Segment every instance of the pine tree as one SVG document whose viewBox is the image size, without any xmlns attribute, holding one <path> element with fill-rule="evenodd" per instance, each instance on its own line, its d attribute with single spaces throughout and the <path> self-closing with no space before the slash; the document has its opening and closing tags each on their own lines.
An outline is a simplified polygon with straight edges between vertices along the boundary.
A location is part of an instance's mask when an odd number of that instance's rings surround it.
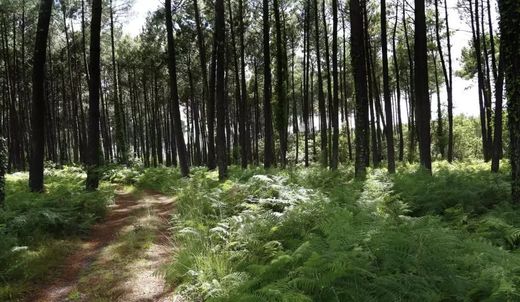
<svg viewBox="0 0 520 302">
<path fill-rule="evenodd" d="M 389 69 L 388 65 L 387 42 L 387 35 L 386 12 L 386 0 L 381 0 L 381 37 L 382 53 L 383 75 L 383 88 L 385 109 L 386 123 L 385 131 L 387 143 L 387 150 L 388 172 L 391 173 L 395 173 L 395 156 L 393 130 L 392 103 L 391 104 L 389 81 Z"/>
<path fill-rule="evenodd" d="M 87 161 L 87 175 L 86 186 L 87 190 L 95 190 L 98 188 L 100 176 L 99 174 L 100 158 L 100 107 L 100 87 L 101 83 L 100 64 L 100 37 L 101 27 L 102 5 L 102 0 L 92 0 L 92 7 L 91 35 L 90 48 L 90 63 L 89 102 L 88 148 Z"/>
<path fill-rule="evenodd" d="M 225 132 L 226 118 L 226 108 L 225 83 L 225 56 L 226 50 L 225 23 L 224 0 L 215 0 L 215 39 L 217 47 L 216 52 L 216 94 L 217 128 L 217 139 L 216 143 L 219 178 L 222 180 L 227 178 L 227 161 L 226 138 Z"/>
<path fill-rule="evenodd" d="M 367 82 L 366 57 L 366 52 L 364 44 L 365 39 L 364 35 L 363 8 L 360 0 L 350 0 L 351 37 L 351 55 L 356 97 L 355 135 L 356 156 L 355 161 L 355 174 L 356 178 L 361 179 L 365 178 L 369 155 L 368 146 L 368 128 L 369 130 L 368 113 Z"/>
<path fill-rule="evenodd" d="M 32 192 L 42 192 L 44 188 L 44 156 L 45 134 L 45 119 L 46 99 L 44 90 L 45 76 L 45 65 L 47 50 L 47 43 L 53 0 L 41 0 L 40 3 L 38 20 L 33 61 L 33 92 L 32 109 L 31 124 L 32 128 L 31 139 L 32 143 L 29 179 L 29 187 Z"/>
<path fill-rule="evenodd" d="M 269 169 L 273 163 L 274 159 L 273 125 L 272 125 L 271 86 L 271 71 L 270 64 L 271 66 L 270 45 L 270 33 L 269 0 L 263 0 L 263 45 L 264 67 L 264 93 L 263 97 L 264 121 L 264 168 Z"/>
<path fill-rule="evenodd" d="M 177 149 L 179 160 L 179 164 L 182 176 L 187 177 L 189 174 L 188 154 L 187 154 L 179 108 L 179 102 L 177 82 L 177 73 L 176 52 L 173 34 L 173 26 L 171 8 L 171 0 L 166 0 L 165 3 L 167 38 L 168 60 L 168 65 L 170 84 L 170 92 L 171 112 L 173 119 L 173 128 Z"/>
<path fill-rule="evenodd" d="M 420 155 L 420 162 L 422 166 L 431 172 L 431 139 L 430 128 L 431 112 L 429 95 L 428 80 L 427 40 L 426 31 L 425 0 L 415 0 L 415 43 L 414 47 L 415 69 L 415 78 L 416 112 L 417 130 Z"/>
<path fill-rule="evenodd" d="M 498 0 L 500 16 L 500 27 L 502 48 L 502 54 L 504 57 L 505 77 L 507 98 L 508 118 L 508 124 L 510 135 L 510 155 L 512 179 L 512 200 L 516 203 L 520 203 L 520 72 L 520 36 L 520 2 L 516 0 Z"/>
</svg>

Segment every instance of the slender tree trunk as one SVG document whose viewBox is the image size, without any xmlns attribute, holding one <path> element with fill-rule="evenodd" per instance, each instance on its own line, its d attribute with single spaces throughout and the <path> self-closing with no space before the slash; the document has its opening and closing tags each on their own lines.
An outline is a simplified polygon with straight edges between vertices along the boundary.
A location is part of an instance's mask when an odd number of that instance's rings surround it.
<svg viewBox="0 0 520 302">
<path fill-rule="evenodd" d="M 323 166 L 327 166 L 328 162 L 328 152 L 327 123 L 327 113 L 324 93 L 323 88 L 323 81 L 321 65 L 320 46 L 321 42 L 319 32 L 319 12 L 318 0 L 314 0 L 315 8 L 314 14 L 315 24 L 316 46 L 317 77 L 318 85 L 318 103 L 320 118 L 320 152 L 320 161 Z"/>
<path fill-rule="evenodd" d="M 294 69 L 295 65 L 295 48 L 296 50 L 295 39 L 293 35 L 291 38 L 291 47 L 292 53 L 291 58 L 292 62 L 291 63 L 291 75 L 292 97 L 292 118 L 293 134 L 295 138 L 295 165 L 298 164 L 299 156 L 299 137 L 298 116 L 297 107 L 295 93 L 295 79 L 294 75 L 295 73 Z"/>
<path fill-rule="evenodd" d="M 117 158 L 119 163 L 124 164 L 128 163 L 128 157 L 127 144 L 125 140 L 122 108 L 122 104 L 120 103 L 119 96 L 118 80 L 116 63 L 115 48 L 114 25 L 114 13 L 113 0 L 110 0 L 110 24 L 111 46 L 112 74 L 113 78 L 114 90 L 113 88 L 114 94 L 113 100 L 114 104 L 114 117 L 115 121 L 116 141 L 118 154 Z"/>
<path fill-rule="evenodd" d="M 473 5 L 472 0 L 470 0 L 469 3 L 471 21 L 473 40 L 473 45 L 475 49 L 475 53 L 477 69 L 478 85 L 478 92 L 480 115 L 481 131 L 482 141 L 482 145 L 484 160 L 487 161 L 490 159 L 488 147 L 487 129 L 486 114 L 486 101 L 485 99 L 487 94 L 485 86 L 484 78 L 484 74 L 482 68 L 482 55 L 481 51 L 480 30 L 478 7 L 478 0 L 475 0 L 475 10 L 473 10 Z"/>
<path fill-rule="evenodd" d="M 401 108 L 401 101 L 400 72 L 397 58 L 396 43 L 396 36 L 398 20 L 399 8 L 399 3 L 396 3 L 396 7 L 395 22 L 393 30 L 393 35 L 392 39 L 393 45 L 393 63 L 395 71 L 396 91 L 396 98 L 398 123 L 399 143 L 399 149 L 398 158 L 401 163 L 404 159 L 404 138 L 402 125 Z"/>
<path fill-rule="evenodd" d="M 446 33 L 447 44 L 448 66 L 448 71 L 447 76 L 449 84 L 447 87 L 447 96 L 448 130 L 448 152 L 447 156 L 450 163 L 453 161 L 454 138 L 453 129 L 453 75 L 452 66 L 451 43 L 451 36 L 449 24 L 448 7 L 447 0 L 445 0 L 444 3 L 445 11 Z"/>
<path fill-rule="evenodd" d="M 242 141 L 241 150 L 241 162 L 242 168 L 247 168 L 249 156 L 250 156 L 250 146 L 249 123 L 248 124 L 249 117 L 248 113 L 249 111 L 249 106 L 246 81 L 246 75 L 245 71 L 246 67 L 245 58 L 245 45 L 244 40 L 245 32 L 246 28 L 244 24 L 244 9 L 243 4 L 244 0 L 239 0 L 239 12 L 238 19 L 239 17 L 240 37 L 240 50 L 241 72 L 241 106 L 240 117 L 242 121 L 242 126 L 241 137 Z"/>
<path fill-rule="evenodd" d="M 208 169 L 212 170 L 216 168 L 217 166 L 215 148 L 215 86 L 216 78 L 217 48 L 217 41 L 215 37 L 214 38 L 213 48 L 210 69 L 209 90 L 208 94 L 207 107 L 208 135 L 208 159 L 207 161 Z"/>
<path fill-rule="evenodd" d="M 365 178 L 366 174 L 366 168 L 368 161 L 368 127 L 369 129 L 368 116 L 367 83 L 366 58 L 364 42 L 364 32 L 363 9 L 360 0 L 350 0 L 351 39 L 351 53 L 353 73 L 355 86 L 356 104 L 355 131 L 356 150 L 355 171 L 356 178 L 361 179 Z"/>
<path fill-rule="evenodd" d="M 271 88 L 270 45 L 269 0 L 263 0 L 263 44 L 264 66 L 264 97 L 263 101 L 264 111 L 264 132 L 265 130 L 264 139 L 264 168 L 269 169 L 273 163 L 274 157 L 273 128 L 272 123 L 271 93 Z"/>
<path fill-rule="evenodd" d="M 409 66 L 408 101 L 410 109 L 409 112 L 408 130 L 409 134 L 409 147 L 408 158 L 409 162 L 413 161 L 415 156 L 416 146 L 415 142 L 416 140 L 416 131 L 414 113 L 415 115 L 415 102 L 416 104 L 415 95 L 414 60 L 408 34 L 408 30 L 406 14 L 406 1 L 403 1 L 403 17 L 402 15 L 403 22 L 404 34 L 406 45 Z"/>
<path fill-rule="evenodd" d="M 212 93 L 209 93 L 207 64 L 207 57 L 205 44 L 198 4 L 198 0 L 193 0 L 197 34 L 197 40 L 199 51 L 199 55 L 203 89 L 202 94 L 202 99 L 206 101 L 206 117 L 208 125 L 208 132 L 209 132 L 209 123 L 210 109 L 212 112 L 211 129 L 211 133 L 208 133 L 208 139 L 207 138 L 208 150 L 207 156 L 208 162 L 208 168 L 212 169 L 215 168 L 214 143 L 214 131 L 213 127 L 214 121 L 214 84 Z M 205 128 L 204 123 L 205 119 L 203 116 L 202 121 L 202 127 L 201 127 L 203 139 L 205 134 Z M 201 111 L 204 112 L 204 104 Z M 209 162 L 211 157 L 211 166 Z M 213 104 L 211 108 L 209 104 Z M 214 69 L 213 72 L 213 78 L 214 76 Z"/>
<path fill-rule="evenodd" d="M 304 36 L 303 64 L 303 79 L 302 84 L 303 94 L 302 111 L 304 127 L 304 161 L 305 167 L 309 167 L 309 107 L 309 79 L 310 45 L 310 37 L 311 1 L 307 0 L 305 4 Z"/>
<path fill-rule="evenodd" d="M 282 21 L 280 15 L 280 9 L 279 0 L 273 0 L 273 6 L 275 21 L 276 51 L 276 83 L 275 88 L 277 98 L 276 123 L 280 141 L 280 164 L 283 169 L 286 165 L 287 139 L 287 113 L 286 106 L 287 98 L 285 68 L 286 65 L 284 59 L 285 45 L 282 34 Z"/>
<path fill-rule="evenodd" d="M 339 160 L 339 123 L 338 119 L 339 107 L 339 101 L 338 92 L 339 88 L 338 73 L 338 43 L 337 39 L 338 23 L 338 15 L 337 17 L 338 5 L 337 0 L 332 0 L 333 25 L 332 36 L 332 67 L 333 89 L 333 100 L 332 123 L 333 132 L 332 143 L 332 150 L 331 169 L 333 170 L 337 169 Z"/>
<path fill-rule="evenodd" d="M 347 84 L 347 49 L 346 45 L 347 41 L 345 21 L 345 17 L 346 16 L 342 15 L 342 19 L 343 41 L 343 83 L 344 99 L 343 99 L 345 110 L 345 118 L 346 126 L 345 124 L 347 138 L 348 154 L 348 158 L 351 162 L 353 158 L 352 155 L 352 145 L 351 138 L 350 115 L 348 103 L 348 98 L 350 89 Z"/>
<path fill-rule="evenodd" d="M 179 101 L 177 85 L 176 54 L 173 32 L 173 28 L 171 8 L 171 0 L 165 0 L 166 18 L 167 39 L 168 57 L 168 65 L 170 81 L 170 101 L 172 104 L 171 108 L 173 117 L 174 129 L 174 133 L 179 159 L 179 164 L 182 176 L 187 177 L 189 174 L 189 168 L 188 157 L 185 144 L 179 108 Z"/>
<path fill-rule="evenodd" d="M 325 0 L 321 2 L 322 12 L 322 19 L 325 50 L 325 65 L 324 70 L 326 79 L 327 87 L 327 99 L 328 117 L 329 121 L 327 131 L 328 139 L 327 154 L 328 162 L 325 162 L 325 165 L 330 165 L 332 160 L 332 126 L 333 104 L 332 79 L 331 75 L 329 43 L 328 32 L 328 28 L 326 20 Z"/>
<path fill-rule="evenodd" d="M 219 179 L 224 180 L 227 176 L 227 163 L 225 129 L 226 99 L 225 92 L 225 61 L 225 55 L 226 51 L 225 46 L 226 43 L 225 38 L 225 23 L 224 0 L 215 0 L 215 38 L 217 47 L 216 56 L 217 61 L 216 70 L 216 92 L 217 124 L 217 155 L 219 174 Z"/>
<path fill-rule="evenodd" d="M 30 171 L 29 176 L 29 187 L 32 192 L 42 192 L 44 189 L 44 155 L 45 133 L 45 117 L 46 101 L 44 88 L 45 78 L 45 65 L 47 45 L 47 41 L 53 1 L 51 0 L 41 0 L 40 3 L 33 61 L 33 73 L 32 77 L 33 85 L 32 110 L 31 125 L 32 130 L 31 139 L 32 143 Z"/>
<path fill-rule="evenodd" d="M 500 55 L 497 70 L 496 63 L 495 44 L 493 34 L 491 15 L 491 11 L 490 0 L 487 1 L 488 7 L 488 14 L 490 30 L 490 38 L 492 58 L 492 63 L 495 82 L 495 102 L 494 131 L 492 158 L 492 164 L 491 168 L 492 172 L 498 172 L 499 170 L 500 159 L 502 155 L 502 141 L 503 97 L 504 75 L 504 57 L 503 43 L 500 43 Z"/>
<path fill-rule="evenodd" d="M 430 126 L 431 114 L 428 84 L 428 71 L 426 27 L 425 4 L 425 0 L 415 0 L 415 74 L 416 111 L 417 127 L 419 141 L 420 161 L 422 166 L 431 172 L 431 141 Z"/>
<path fill-rule="evenodd" d="M 450 77 L 447 70 L 444 56 L 443 49 L 441 42 L 440 27 L 439 15 L 438 4 L 438 0 L 435 0 L 435 33 L 437 48 L 445 81 L 445 84 L 447 92 L 451 90 L 451 86 Z M 442 158 L 444 158 L 444 148 L 445 150 L 444 141 L 444 134 L 442 122 L 442 117 L 440 100 L 439 91 L 437 92 L 438 104 L 438 109 L 437 107 L 438 115 L 438 123 L 437 134 L 439 141 L 439 148 Z M 436 82 L 437 90 L 438 90 L 439 83 L 438 85 L 437 69 L 435 67 Z"/>
<path fill-rule="evenodd" d="M 90 69 L 89 96 L 89 126 L 87 163 L 88 165 L 87 172 L 86 189 L 92 191 L 98 188 L 100 176 L 99 174 L 100 158 L 100 124 L 99 119 L 100 115 L 99 104 L 101 79 L 100 70 L 100 38 L 101 26 L 102 4 L 102 0 L 92 0 L 92 7 L 91 35 L 90 48 Z"/>
<path fill-rule="evenodd" d="M 395 153 L 394 146 L 393 127 L 392 106 L 389 83 L 389 77 L 387 47 L 387 37 L 386 10 L 386 0 L 381 0 L 381 39 L 382 47 L 383 79 L 384 101 L 385 105 L 386 125 L 385 129 L 386 134 L 387 146 L 387 151 L 388 173 L 395 173 Z"/>
</svg>

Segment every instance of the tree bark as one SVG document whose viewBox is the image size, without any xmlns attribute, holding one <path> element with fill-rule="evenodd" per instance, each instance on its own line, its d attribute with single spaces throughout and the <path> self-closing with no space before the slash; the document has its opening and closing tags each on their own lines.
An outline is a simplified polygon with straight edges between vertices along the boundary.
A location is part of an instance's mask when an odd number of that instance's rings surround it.
<svg viewBox="0 0 520 302">
<path fill-rule="evenodd" d="M 506 88 L 510 138 L 510 155 L 512 183 L 512 201 L 517 204 L 520 203 L 520 73 L 517 72 L 520 70 L 520 31 L 517 30 L 520 28 L 520 2 L 515 0 L 498 0 L 500 16 L 500 28 L 503 54 L 504 58 L 504 65 Z"/>
<path fill-rule="evenodd" d="M 172 105 L 171 108 L 174 126 L 174 133 L 179 159 L 179 164 L 182 176 L 187 178 L 189 174 L 189 166 L 188 159 L 182 126 L 179 108 L 179 101 L 177 84 L 176 57 L 176 53 L 173 34 L 173 28 L 171 6 L 171 0 L 165 0 L 166 18 L 167 39 L 168 57 L 168 66 L 170 81 L 170 100 Z"/>
<path fill-rule="evenodd" d="M 365 39 L 364 34 L 363 9 L 360 0 L 350 0 L 351 37 L 351 55 L 353 72 L 355 87 L 356 102 L 355 131 L 356 150 L 355 169 L 355 175 L 357 179 L 364 179 L 366 176 L 366 168 L 368 161 L 368 127 L 369 129 L 368 116 L 367 83 L 366 58 L 364 42 Z"/>
<path fill-rule="evenodd" d="M 320 116 L 320 161 L 325 168 L 328 163 L 328 155 L 327 120 L 327 113 L 324 93 L 323 88 L 323 81 L 321 64 L 320 47 L 321 42 L 319 32 L 319 13 L 318 0 L 314 0 L 315 8 L 314 14 L 315 20 L 316 49 L 317 74 L 318 88 L 318 108 Z"/>
<path fill-rule="evenodd" d="M 86 190 L 91 191 L 98 189 L 100 174 L 99 176 L 100 157 L 100 114 L 99 105 L 101 78 L 100 71 L 100 37 L 101 27 L 102 5 L 102 0 L 92 0 L 92 7 L 91 35 L 90 48 L 90 69 L 89 96 L 89 123 L 88 128 L 89 132 L 88 137 L 87 171 Z"/>
<path fill-rule="evenodd" d="M 47 41 L 53 1 L 51 0 L 41 0 L 40 3 L 38 20 L 33 61 L 33 72 L 32 76 L 33 86 L 32 107 L 31 126 L 32 130 L 31 139 L 32 143 L 31 154 L 31 160 L 29 176 L 29 187 L 32 192 L 42 192 L 44 189 L 44 161 L 45 129 L 45 117 L 46 101 L 44 88 L 45 80 L 45 65 L 47 45 Z"/>
<path fill-rule="evenodd" d="M 217 48 L 216 55 L 217 64 L 216 67 L 216 98 L 217 120 L 217 156 L 219 175 L 220 180 L 227 178 L 227 162 L 225 128 L 226 120 L 225 122 L 226 108 L 225 83 L 225 51 L 226 53 L 225 44 L 225 23 L 224 0 L 215 0 L 215 36 Z"/>
<path fill-rule="evenodd" d="M 269 4 L 269 0 L 263 0 L 263 44 L 264 66 L 264 96 L 263 100 L 264 112 L 264 128 L 265 133 L 264 140 L 264 168 L 269 169 L 273 163 L 274 157 L 273 127 L 272 124 L 271 89 L 271 70 L 270 66 L 271 62 L 270 53 L 270 37 Z"/>
<path fill-rule="evenodd" d="M 382 46 L 383 80 L 383 88 L 385 108 L 386 121 L 386 125 L 385 129 L 387 144 L 387 156 L 388 172 L 392 174 L 395 173 L 395 154 L 394 145 L 393 128 L 392 105 L 390 93 L 389 80 L 388 60 L 387 47 L 387 35 L 386 12 L 386 0 L 381 0 L 381 40 Z"/>
<path fill-rule="evenodd" d="M 339 123 L 338 119 L 339 107 L 339 99 L 338 92 L 339 88 L 338 73 L 338 41 L 337 37 L 338 25 L 338 15 L 337 17 L 338 5 L 337 0 L 332 0 L 333 25 L 332 36 L 332 67 L 333 89 L 333 99 L 332 122 L 333 133 L 332 140 L 332 150 L 331 169 L 336 170 L 338 166 L 339 158 Z"/>
<path fill-rule="evenodd" d="M 415 57 L 415 88 L 416 112 L 417 126 L 420 156 L 420 164 L 431 173 L 431 139 L 430 128 L 431 112 L 429 96 L 428 79 L 428 71 L 426 26 L 425 7 L 425 0 L 415 0 L 415 43 L 414 47 Z"/>
<path fill-rule="evenodd" d="M 283 169 L 286 165 L 287 137 L 287 112 L 286 107 L 287 98 L 285 68 L 286 65 L 284 59 L 285 45 L 282 34 L 282 21 L 280 15 L 280 9 L 279 0 L 273 0 L 273 6 L 275 21 L 276 51 L 276 84 L 275 86 L 277 102 L 276 111 L 276 124 L 279 135 L 280 145 L 279 152 L 280 150 L 280 164 Z"/>
</svg>

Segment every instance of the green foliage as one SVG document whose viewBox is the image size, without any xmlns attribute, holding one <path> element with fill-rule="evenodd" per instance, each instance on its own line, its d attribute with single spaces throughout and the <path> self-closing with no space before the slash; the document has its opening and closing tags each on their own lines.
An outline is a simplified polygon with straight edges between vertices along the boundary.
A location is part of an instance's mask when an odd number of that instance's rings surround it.
<svg viewBox="0 0 520 302">
<path fill-rule="evenodd" d="M 190 179 L 178 182 L 177 213 L 173 219 L 176 241 L 182 246 L 167 272 L 169 281 L 178 285 L 177 291 L 189 301 L 470 301 L 517 301 L 520 296 L 520 256 L 514 251 L 520 244 L 519 218 L 508 201 L 509 186 L 506 174 L 492 175 L 483 163 L 448 164 L 441 162 L 436 164 L 433 178 L 413 166 L 402 167 L 397 175 L 390 176 L 383 170 L 370 171 L 366 182 L 352 181 L 351 166 L 334 172 L 316 167 L 283 171 L 243 170 L 230 168 L 230 179 L 219 183 L 216 172 L 196 171 Z"/>
<path fill-rule="evenodd" d="M 475 214 L 481 214 L 492 208 L 497 204 L 504 201 L 509 201 L 509 183 L 507 174 L 489 172 L 489 163 L 477 162 L 472 163 L 468 162 L 451 164 L 444 162 L 437 162 L 434 167 L 434 177 L 430 177 L 426 172 L 418 170 L 414 165 L 403 168 L 395 175 L 395 189 L 410 205 L 414 216 L 422 216 L 428 214 L 439 214 L 446 215 L 445 211 L 450 208 L 459 207 L 465 212 Z"/>
<path fill-rule="evenodd" d="M 93 223 L 105 214 L 107 204 L 111 201 L 113 194 L 113 187 L 103 182 L 98 192 L 84 192 L 85 173 L 79 168 L 73 167 L 66 167 L 62 170 L 46 169 L 46 193 L 31 193 L 27 187 L 28 173 L 16 173 L 7 175 L 6 181 L 7 196 L 4 208 L 0 209 L 0 277 L 0 300 L 7 300 L 16 296 L 22 291 L 26 290 L 27 282 L 44 277 L 53 269 L 74 246 L 74 240 L 69 239 L 85 233 Z"/>
</svg>

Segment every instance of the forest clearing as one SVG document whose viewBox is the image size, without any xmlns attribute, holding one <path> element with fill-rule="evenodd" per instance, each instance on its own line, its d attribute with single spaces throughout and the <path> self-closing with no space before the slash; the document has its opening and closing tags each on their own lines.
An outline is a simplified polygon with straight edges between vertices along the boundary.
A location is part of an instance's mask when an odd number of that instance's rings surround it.
<svg viewBox="0 0 520 302">
<path fill-rule="evenodd" d="M 520 0 L 0 0 L 0 233 L 0 301 L 234 302 L 379 301 L 520 301 Z"/>
</svg>

